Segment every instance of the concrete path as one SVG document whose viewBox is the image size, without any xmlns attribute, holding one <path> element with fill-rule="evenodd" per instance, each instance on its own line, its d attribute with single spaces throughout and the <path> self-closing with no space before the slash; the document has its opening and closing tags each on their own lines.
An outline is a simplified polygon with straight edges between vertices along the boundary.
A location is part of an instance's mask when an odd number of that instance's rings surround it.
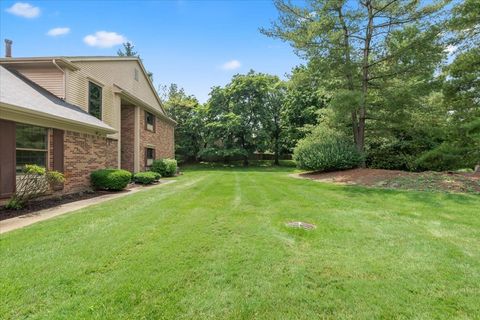
<svg viewBox="0 0 480 320">
<path fill-rule="evenodd" d="M 142 191 L 162 186 L 177 181 L 175 180 L 165 180 L 158 184 L 153 186 L 141 186 L 135 187 L 125 192 L 108 194 L 88 199 L 72 202 L 30 213 L 20 216 L 0 221 L 0 234 L 1 234 L 27 226 L 37 222 L 46 220 L 60 215 L 87 207 L 91 205 L 98 204 L 109 200 L 118 198 L 133 194 Z"/>
</svg>

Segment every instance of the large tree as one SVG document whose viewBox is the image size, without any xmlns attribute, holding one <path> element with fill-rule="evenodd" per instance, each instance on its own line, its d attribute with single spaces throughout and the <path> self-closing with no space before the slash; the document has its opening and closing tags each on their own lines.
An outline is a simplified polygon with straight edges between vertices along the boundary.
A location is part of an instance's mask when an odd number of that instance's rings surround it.
<svg viewBox="0 0 480 320">
<path fill-rule="evenodd" d="M 319 71 L 323 73 L 328 82 L 329 88 L 337 97 L 337 107 L 349 113 L 354 141 L 359 151 L 364 151 L 366 122 L 375 107 L 375 98 L 390 80 L 427 69 L 439 59 L 439 50 L 431 50 L 441 31 L 437 26 L 445 1 L 432 1 L 425 5 L 417 0 L 371 0 L 353 1 L 331 0 L 309 0 L 305 6 L 298 6 L 280 0 L 275 3 L 281 17 L 270 29 L 262 29 L 263 33 L 289 42 L 301 56 L 315 62 Z"/>
<path fill-rule="evenodd" d="M 175 129 L 175 150 L 177 159 L 189 162 L 198 160 L 198 156 L 204 145 L 204 139 L 205 123 L 203 117 L 203 108 L 194 96 L 186 94 L 183 88 L 179 88 L 176 84 L 171 84 L 165 91 L 163 104 L 165 109 L 170 118 L 176 121 L 177 125 Z"/>
<path fill-rule="evenodd" d="M 280 119 L 279 112 L 282 98 L 280 89 L 275 86 L 279 81 L 278 77 L 251 71 L 245 75 L 235 75 L 230 82 L 223 88 L 217 87 L 213 88 L 206 106 L 206 127 L 208 139 L 207 147 L 202 151 L 202 155 L 213 155 L 220 156 L 227 160 L 233 156 L 242 156 L 244 165 L 248 165 L 248 157 L 256 151 L 265 151 L 272 147 L 272 141 L 277 141 L 278 127 L 274 123 Z"/>
</svg>

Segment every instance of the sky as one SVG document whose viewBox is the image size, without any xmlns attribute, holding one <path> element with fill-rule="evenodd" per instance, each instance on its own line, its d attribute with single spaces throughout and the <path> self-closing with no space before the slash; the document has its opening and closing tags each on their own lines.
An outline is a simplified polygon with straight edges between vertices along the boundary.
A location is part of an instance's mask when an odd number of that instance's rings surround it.
<svg viewBox="0 0 480 320">
<path fill-rule="evenodd" d="M 202 103 L 207 100 L 211 87 L 226 85 L 235 73 L 246 73 L 251 69 L 284 77 L 292 68 L 302 62 L 289 45 L 277 39 L 269 38 L 259 32 L 259 27 L 269 27 L 277 17 L 277 12 L 272 2 L 266 0 L 246 1 L 189 1 L 185 0 L 159 1 L 95 1 L 91 0 L 71 1 L 16 1 L 0 0 L 0 32 L 3 56 L 3 38 L 13 39 L 12 55 L 16 57 L 53 56 L 115 55 L 122 42 L 131 41 L 139 53 L 147 70 L 153 72 L 155 87 L 175 83 L 184 88 L 187 94 L 194 94 Z"/>
</svg>

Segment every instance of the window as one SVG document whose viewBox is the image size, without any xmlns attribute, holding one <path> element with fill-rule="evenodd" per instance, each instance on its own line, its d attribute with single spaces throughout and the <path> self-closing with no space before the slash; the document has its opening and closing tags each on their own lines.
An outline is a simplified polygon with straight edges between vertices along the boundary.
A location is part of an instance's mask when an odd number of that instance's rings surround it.
<svg viewBox="0 0 480 320">
<path fill-rule="evenodd" d="M 150 131 L 155 132 L 155 116 L 151 113 L 145 111 L 145 129 Z"/>
<path fill-rule="evenodd" d="M 103 118 L 102 117 L 102 88 L 98 85 L 92 82 L 89 82 L 88 95 L 88 107 L 89 113 L 99 119 Z"/>
<path fill-rule="evenodd" d="M 45 128 L 23 124 L 16 123 L 16 171 L 21 172 L 25 164 L 33 164 L 46 167 L 47 161 L 47 134 L 48 130 Z"/>
<path fill-rule="evenodd" d="M 152 165 L 155 158 L 155 149 L 151 148 L 146 148 L 145 151 L 145 166 L 147 170 L 148 170 L 151 165 Z"/>
</svg>

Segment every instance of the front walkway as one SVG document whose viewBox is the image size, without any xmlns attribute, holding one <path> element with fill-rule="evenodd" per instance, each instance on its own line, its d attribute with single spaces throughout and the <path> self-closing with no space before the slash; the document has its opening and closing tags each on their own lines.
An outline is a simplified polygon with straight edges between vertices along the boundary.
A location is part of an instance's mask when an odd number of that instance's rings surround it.
<svg viewBox="0 0 480 320">
<path fill-rule="evenodd" d="M 61 215 L 87 207 L 91 205 L 98 204 L 109 200 L 118 198 L 136 193 L 140 191 L 147 190 L 151 188 L 162 186 L 176 181 L 174 180 L 166 180 L 154 186 L 139 186 L 131 189 L 126 192 L 109 194 L 88 199 L 68 203 L 24 215 L 0 221 L 0 234 L 2 234 L 14 230 L 42 221 Z"/>
</svg>

